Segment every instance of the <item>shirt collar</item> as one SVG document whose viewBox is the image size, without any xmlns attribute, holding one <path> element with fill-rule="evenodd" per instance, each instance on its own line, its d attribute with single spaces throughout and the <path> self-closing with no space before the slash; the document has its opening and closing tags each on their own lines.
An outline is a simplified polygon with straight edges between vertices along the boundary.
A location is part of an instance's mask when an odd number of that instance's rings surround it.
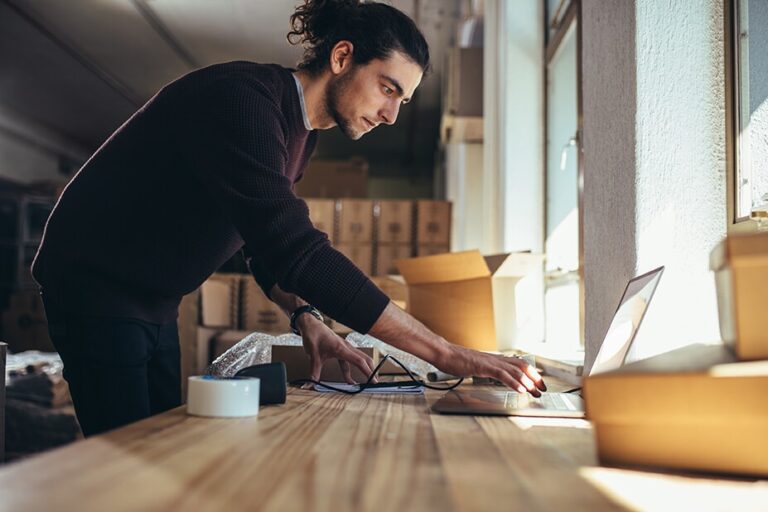
<svg viewBox="0 0 768 512">
<path fill-rule="evenodd" d="M 292 75 L 296 84 L 298 94 L 300 102 L 301 110 L 304 124 L 305 128 L 309 131 L 313 130 L 308 117 L 302 85 L 296 74 L 292 73 Z"/>
</svg>

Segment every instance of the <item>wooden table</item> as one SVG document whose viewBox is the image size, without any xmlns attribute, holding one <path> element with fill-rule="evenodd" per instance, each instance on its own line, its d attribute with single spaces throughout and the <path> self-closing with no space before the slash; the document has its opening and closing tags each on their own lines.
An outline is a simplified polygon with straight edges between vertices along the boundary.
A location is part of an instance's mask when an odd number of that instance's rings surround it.
<svg viewBox="0 0 768 512">
<path fill-rule="evenodd" d="M 0 510 L 137 511 L 172 510 L 378 511 L 613 510 L 675 508 L 688 510 L 768 508 L 768 487 L 764 481 L 728 480 L 597 467 L 590 424 L 583 420 L 450 416 L 431 414 L 429 408 L 441 393 L 431 391 L 426 395 L 334 395 L 293 389 L 286 405 L 263 407 L 259 419 L 209 419 L 187 416 L 183 407 L 0 469 Z"/>
</svg>

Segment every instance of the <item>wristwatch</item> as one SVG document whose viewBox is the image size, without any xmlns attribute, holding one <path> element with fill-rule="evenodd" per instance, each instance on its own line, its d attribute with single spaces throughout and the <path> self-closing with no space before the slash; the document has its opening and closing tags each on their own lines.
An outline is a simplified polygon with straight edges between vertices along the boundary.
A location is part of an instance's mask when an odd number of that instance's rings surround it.
<svg viewBox="0 0 768 512">
<path fill-rule="evenodd" d="M 301 314 L 308 313 L 317 318 L 320 322 L 324 322 L 324 318 L 318 309 L 311 305 L 307 304 L 299 307 L 295 310 L 293 312 L 290 317 L 290 325 L 291 329 L 294 334 L 301 335 L 301 332 L 297 329 L 296 324 L 297 319 Z"/>
</svg>

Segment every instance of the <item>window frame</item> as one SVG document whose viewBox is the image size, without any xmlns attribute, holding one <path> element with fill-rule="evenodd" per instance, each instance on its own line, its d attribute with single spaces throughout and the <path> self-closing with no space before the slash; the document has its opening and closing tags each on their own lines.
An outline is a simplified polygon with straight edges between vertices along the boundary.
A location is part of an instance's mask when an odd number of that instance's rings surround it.
<svg viewBox="0 0 768 512">
<path fill-rule="evenodd" d="M 582 54 L 582 13 L 580 0 L 562 0 L 555 11 L 561 12 L 564 5 L 568 4 L 563 14 L 554 18 L 551 23 L 558 23 L 555 27 L 550 27 L 549 12 L 545 5 L 544 18 L 545 41 L 543 71 L 543 122 L 542 173 L 543 177 L 542 198 L 544 222 L 542 228 L 542 238 L 546 246 L 547 232 L 548 179 L 547 178 L 549 114 L 548 96 L 549 82 L 549 68 L 573 23 L 576 23 L 576 42 L 577 123 L 576 150 L 578 154 L 577 175 L 578 241 L 578 270 L 569 272 L 545 272 L 545 293 L 551 286 L 566 285 L 577 279 L 579 290 L 579 321 L 578 346 L 573 348 L 582 352 L 585 348 L 585 319 L 584 254 L 583 188 L 584 178 L 583 127 Z M 545 324 L 547 312 L 545 309 Z M 551 28 L 555 31 L 550 33 Z"/>
<path fill-rule="evenodd" d="M 727 233 L 759 231 L 760 223 L 754 218 L 754 210 L 752 217 L 738 217 L 738 201 L 739 187 L 737 183 L 739 165 L 739 153 L 741 116 L 740 109 L 741 72 L 740 49 L 740 33 L 739 0 L 725 0 L 724 19 L 725 83 L 726 167 L 726 189 Z"/>
</svg>

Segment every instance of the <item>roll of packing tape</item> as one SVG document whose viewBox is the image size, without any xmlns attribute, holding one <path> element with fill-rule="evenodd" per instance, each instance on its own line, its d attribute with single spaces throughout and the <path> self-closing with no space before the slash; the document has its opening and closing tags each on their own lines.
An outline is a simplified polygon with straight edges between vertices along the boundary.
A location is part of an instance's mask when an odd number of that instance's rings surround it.
<svg viewBox="0 0 768 512">
<path fill-rule="evenodd" d="M 189 376 L 188 382 L 187 413 L 191 415 L 210 417 L 244 417 L 257 416 L 259 411 L 260 379 L 247 377 L 227 378 L 208 376 Z"/>
</svg>

